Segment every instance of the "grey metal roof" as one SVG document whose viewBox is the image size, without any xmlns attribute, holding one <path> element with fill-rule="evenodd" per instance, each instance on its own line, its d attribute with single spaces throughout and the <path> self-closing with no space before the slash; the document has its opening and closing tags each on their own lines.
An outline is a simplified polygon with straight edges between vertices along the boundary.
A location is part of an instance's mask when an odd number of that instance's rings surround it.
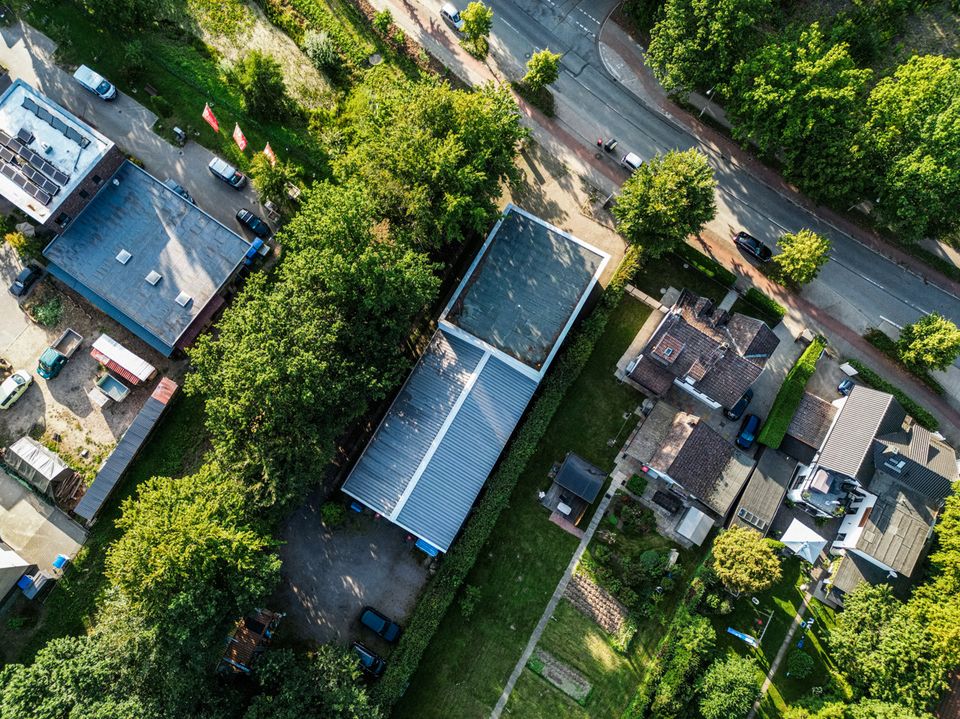
<svg viewBox="0 0 960 719">
<path fill-rule="evenodd" d="M 595 500 L 608 474 L 572 452 L 567 454 L 554 480 L 559 485 L 590 503 Z"/>
<path fill-rule="evenodd" d="M 163 378 L 123 435 L 74 510 L 77 516 L 89 522 L 95 518 L 143 446 L 162 415 L 178 386 L 169 378 Z"/>
<path fill-rule="evenodd" d="M 462 339 L 438 330 L 406 382 L 344 485 L 343 489 L 386 516 L 390 515 L 455 405 L 484 354 L 482 349 Z"/>
<path fill-rule="evenodd" d="M 583 296 L 607 258 L 605 254 L 572 238 L 550 225 L 511 206 L 494 231 L 494 238 L 481 254 L 447 311 L 444 319 L 537 370 L 543 366 Z"/>
<path fill-rule="evenodd" d="M 743 526 L 755 529 L 765 536 L 774 520 L 787 490 L 796 462 L 773 450 L 767 449 L 762 455 L 757 465 L 752 473 L 731 521 L 731 526 Z"/>
<path fill-rule="evenodd" d="M 877 391 L 862 385 L 856 385 L 844 403 L 834 424 L 822 448 L 818 462 L 819 466 L 833 472 L 853 478 L 866 479 L 872 474 L 873 468 L 864 464 L 868 459 L 872 461 L 870 452 L 875 436 L 893 431 L 901 426 L 906 415 L 904 411 L 890 394 Z"/>
<path fill-rule="evenodd" d="M 536 381 L 518 372 L 498 359 L 490 357 L 470 391 L 398 517 L 396 522 L 444 551 L 448 550 L 487 478 L 520 419 L 537 386 Z"/>
<path fill-rule="evenodd" d="M 949 445 L 933 436 L 928 430 L 911 421 L 904 430 L 878 437 L 874 447 L 874 460 L 876 468 L 907 487 L 929 498 L 941 500 L 951 493 L 957 477 L 957 464 L 956 453 Z M 906 460 L 900 470 L 895 469 L 899 460 Z"/>
<path fill-rule="evenodd" d="M 44 255 L 77 283 L 104 300 L 171 348 L 235 271 L 251 244 L 130 162 L 124 162 L 61 236 L 56 237 L 45 250 Z M 117 260 L 117 256 L 124 249 L 132 256 L 124 264 Z M 160 273 L 159 281 L 151 285 L 145 278 L 152 272 Z M 176 301 L 182 292 L 190 298 L 184 307 Z"/>
</svg>

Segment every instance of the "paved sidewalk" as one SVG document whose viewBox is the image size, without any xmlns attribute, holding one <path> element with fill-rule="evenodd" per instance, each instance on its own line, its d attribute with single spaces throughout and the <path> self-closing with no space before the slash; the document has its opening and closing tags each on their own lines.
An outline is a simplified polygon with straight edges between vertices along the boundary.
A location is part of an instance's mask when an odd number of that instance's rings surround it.
<svg viewBox="0 0 960 719">
<path fill-rule="evenodd" d="M 772 663 L 760 690 L 760 694 L 747 717 L 747 719 L 754 719 L 759 709 L 760 703 L 768 690 L 777 671 L 792 643 L 793 638 L 802 621 L 809 606 L 810 595 L 804 592 L 802 605 L 795 616 L 792 624 Z"/>
<path fill-rule="evenodd" d="M 586 531 L 571 559 L 565 572 L 557 586 L 504 688 L 502 693 L 490 715 L 490 719 L 499 719 L 506 705 L 510 695 L 525 666 L 565 592 L 568 584 L 585 550 L 597 528 L 613 496 L 622 484 L 623 477 L 615 476 L 602 500 L 594 514 Z"/>
</svg>

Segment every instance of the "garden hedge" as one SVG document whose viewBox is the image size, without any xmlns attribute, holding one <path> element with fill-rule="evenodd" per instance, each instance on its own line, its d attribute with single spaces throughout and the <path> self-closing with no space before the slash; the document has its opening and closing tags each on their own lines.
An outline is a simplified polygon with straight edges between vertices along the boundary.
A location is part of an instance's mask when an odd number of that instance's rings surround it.
<svg viewBox="0 0 960 719">
<path fill-rule="evenodd" d="M 500 516 L 529 460 L 533 455 L 569 388 L 582 372 L 606 326 L 610 316 L 623 297 L 624 287 L 638 267 L 638 253 L 631 247 L 594 310 L 583 323 L 541 386 L 538 397 L 513 439 L 508 450 L 490 479 L 465 528 L 448 554 L 442 559 L 437 573 L 425 588 L 395 650 L 391 653 L 387 670 L 372 692 L 374 700 L 386 710 L 393 706 L 403 695 L 415 670 L 462 583 L 475 563 Z"/>
<path fill-rule="evenodd" d="M 732 287 L 737 278 L 735 274 L 728 270 L 712 258 L 700 252 L 689 244 L 683 243 L 674 251 L 680 258 L 707 276 L 725 287 Z"/>
<path fill-rule="evenodd" d="M 897 342 L 878 329 L 869 327 L 862 337 L 893 361 L 922 381 L 931 389 L 939 395 L 944 395 L 944 387 L 926 371 L 912 367 L 902 362 Z"/>
<path fill-rule="evenodd" d="M 743 298 L 751 303 L 759 309 L 773 317 L 777 317 L 777 322 L 770 323 L 774 325 L 783 319 L 786 313 L 786 308 L 756 288 L 752 287 L 747 290 Z"/>
<path fill-rule="evenodd" d="M 822 337 L 816 337 L 804 351 L 790 370 L 780 388 L 757 441 L 773 449 L 778 449 L 802 399 L 808 381 L 815 371 L 818 360 L 827 344 Z"/>
<path fill-rule="evenodd" d="M 845 361 L 856 369 L 859 377 L 863 383 L 877 390 L 887 392 L 893 395 L 905 410 L 922 426 L 931 431 L 937 431 L 940 422 L 928 411 L 898 388 L 879 376 L 876 372 L 859 361 L 854 359 L 848 359 Z"/>
</svg>

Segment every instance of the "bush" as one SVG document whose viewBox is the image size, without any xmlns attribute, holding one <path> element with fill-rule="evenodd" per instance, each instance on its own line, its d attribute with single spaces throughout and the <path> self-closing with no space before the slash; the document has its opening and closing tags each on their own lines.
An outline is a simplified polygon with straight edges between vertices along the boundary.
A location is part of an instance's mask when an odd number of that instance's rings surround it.
<svg viewBox="0 0 960 719">
<path fill-rule="evenodd" d="M 304 51 L 317 68 L 329 74 L 338 70 L 341 63 L 340 53 L 336 43 L 330 35 L 324 31 L 319 32 L 311 30 L 304 36 L 303 47 Z"/>
<path fill-rule="evenodd" d="M 392 653 L 387 671 L 374 690 L 374 698 L 383 707 L 392 707 L 402 695 L 462 582 L 474 564 L 510 498 L 517 483 L 571 385 L 578 378 L 606 327 L 610 315 L 622 299 L 626 282 L 636 271 L 639 262 L 636 250 L 629 249 L 613 279 L 606 289 L 597 307 L 583 322 L 577 333 L 542 383 L 539 397 L 528 413 L 495 471 L 488 480 L 485 491 L 457 542 L 443 560 L 437 573 L 424 590 L 396 648 Z"/>
<path fill-rule="evenodd" d="M 122 77 L 129 82 L 135 82 L 141 78 L 146 67 L 147 59 L 146 53 L 140 40 L 135 39 L 128 42 L 124 45 L 122 65 Z"/>
<path fill-rule="evenodd" d="M 522 81 L 512 83 L 512 87 L 520 97 L 542 112 L 548 117 L 553 118 L 556 114 L 554 97 L 551 91 L 546 87 L 538 88 L 534 88 Z"/>
<path fill-rule="evenodd" d="M 927 410 L 897 387 L 885 380 L 881 376 L 858 360 L 851 359 L 845 361 L 858 371 L 858 376 L 864 384 L 874 389 L 892 394 L 906 411 L 922 426 L 931 431 L 937 431 L 939 427 L 939 421 Z"/>
<path fill-rule="evenodd" d="M 635 474 L 628 479 L 627 484 L 627 489 L 632 493 L 638 496 L 642 495 L 646 488 L 648 481 L 646 477 Z"/>
<path fill-rule="evenodd" d="M 328 528 L 334 528 L 343 524 L 346 518 L 346 514 L 343 505 L 337 502 L 325 502 L 321 507 L 320 512 L 323 525 Z"/>
<path fill-rule="evenodd" d="M 42 261 L 42 251 L 45 245 L 45 240 L 35 236 L 31 238 L 26 237 L 22 232 L 16 231 L 5 233 L 4 239 L 17 253 L 23 259 L 30 259 Z"/>
<path fill-rule="evenodd" d="M 736 275 L 728 270 L 712 258 L 698 251 L 691 245 L 684 243 L 673 251 L 681 259 L 707 276 L 725 287 L 732 287 L 736 281 Z"/>
<path fill-rule="evenodd" d="M 393 24 L 393 20 L 392 15 L 389 9 L 384 9 L 384 10 L 376 12 L 372 22 L 373 26 L 382 36 L 387 37 Z"/>
<path fill-rule="evenodd" d="M 795 649 L 788 654 L 787 665 L 787 671 L 790 676 L 795 679 L 805 679 L 810 675 L 814 667 L 814 660 L 809 654 L 799 649 Z"/>
<path fill-rule="evenodd" d="M 165 119 L 170 118 L 173 114 L 173 108 L 169 102 L 159 94 L 151 98 L 150 103 L 159 116 Z"/>
<path fill-rule="evenodd" d="M 59 296 L 54 295 L 33 306 L 30 311 L 32 318 L 39 324 L 46 327 L 56 327 L 60 322 L 63 312 L 63 305 Z"/>
<path fill-rule="evenodd" d="M 629 505 L 623 507 L 621 511 L 621 517 L 625 531 L 631 534 L 641 534 L 650 530 L 655 522 L 649 509 L 641 506 Z"/>
<path fill-rule="evenodd" d="M 752 304 L 776 321 L 767 323 L 774 326 L 782 320 L 786 313 L 786 308 L 756 288 L 752 287 L 747 290 L 743 298 Z"/>
<path fill-rule="evenodd" d="M 481 592 L 480 588 L 474 585 L 466 585 L 463 589 L 463 593 L 460 600 L 460 610 L 464 619 L 469 619 L 472 615 L 480 598 Z"/>
<path fill-rule="evenodd" d="M 279 120 L 287 114 L 288 101 L 283 69 L 274 58 L 255 49 L 243 57 L 234 70 L 235 80 L 241 92 L 244 109 L 257 119 L 265 121 Z"/>
<path fill-rule="evenodd" d="M 778 449 L 803 397 L 806 385 L 816 369 L 817 362 L 826 345 L 825 340 L 818 336 L 805 350 L 788 373 L 778 392 L 764 425 L 758 437 L 759 442 L 774 449 Z"/>
</svg>

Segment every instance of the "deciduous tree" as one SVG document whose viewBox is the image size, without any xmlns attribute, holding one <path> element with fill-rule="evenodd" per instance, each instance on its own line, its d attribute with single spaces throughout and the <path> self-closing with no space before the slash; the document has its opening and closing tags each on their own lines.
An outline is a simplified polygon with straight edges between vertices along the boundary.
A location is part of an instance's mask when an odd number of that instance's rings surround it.
<svg viewBox="0 0 960 719">
<path fill-rule="evenodd" d="M 289 185 L 295 184 L 296 173 L 292 165 L 280 159 L 274 164 L 263 152 L 257 152 L 253 158 L 250 169 L 250 174 L 255 188 L 260 197 L 273 203 L 282 211 L 287 212 L 293 208 L 293 202 L 289 193 Z"/>
<path fill-rule="evenodd" d="M 288 100 L 283 69 L 276 59 L 257 50 L 253 50 L 245 55 L 237 64 L 233 70 L 233 74 L 241 90 L 244 109 L 256 118 L 265 121 L 275 121 L 284 117 L 287 112 Z"/>
<path fill-rule="evenodd" d="M 723 659 L 715 660 L 708 669 L 699 686 L 699 708 L 704 719 L 738 719 L 746 716 L 759 694 L 760 683 L 758 668 L 752 658 L 735 655 L 730 655 Z"/>
<path fill-rule="evenodd" d="M 960 330 L 952 321 L 937 313 L 930 313 L 902 329 L 897 344 L 898 353 L 902 361 L 909 366 L 922 370 L 946 370 L 960 354 Z"/>
<path fill-rule="evenodd" d="M 716 181 L 704 155 L 692 148 L 686 151 L 672 151 L 663 156 L 658 156 L 643 164 L 624 184 L 613 210 L 620 232 L 629 243 L 639 246 L 647 257 L 657 258 L 685 241 L 688 236 L 699 233 L 703 226 L 715 216 L 716 210 L 714 195 Z"/>
<path fill-rule="evenodd" d="M 533 54 L 527 62 L 527 72 L 522 81 L 532 90 L 537 91 L 557 81 L 562 54 L 551 52 L 548 47 Z"/>
<path fill-rule="evenodd" d="M 781 236 L 777 244 L 781 251 L 773 259 L 776 266 L 781 276 L 789 282 L 801 286 L 809 283 L 817 276 L 821 268 L 829 259 L 830 241 L 808 229 L 803 229 L 796 233 L 787 233 Z"/>
<path fill-rule="evenodd" d="M 758 533 L 750 529 L 742 527 L 733 527 L 719 534 L 713 545 L 713 569 L 717 576 L 727 589 L 733 592 L 752 594 L 766 590 L 775 584 L 781 577 L 780 559 Z"/>
<path fill-rule="evenodd" d="M 484 58 L 488 52 L 488 37 L 492 29 L 493 15 L 493 10 L 479 0 L 473 0 L 460 14 L 464 24 L 463 28 L 464 42 L 473 55 Z"/>
<path fill-rule="evenodd" d="M 917 713 L 900 704 L 884 702 L 871 699 L 863 699 L 850 704 L 838 701 L 833 701 L 822 703 L 816 708 L 812 709 L 800 706 L 788 707 L 784 714 L 784 719 L 933 719 L 932 715 L 923 712 Z"/>
</svg>

